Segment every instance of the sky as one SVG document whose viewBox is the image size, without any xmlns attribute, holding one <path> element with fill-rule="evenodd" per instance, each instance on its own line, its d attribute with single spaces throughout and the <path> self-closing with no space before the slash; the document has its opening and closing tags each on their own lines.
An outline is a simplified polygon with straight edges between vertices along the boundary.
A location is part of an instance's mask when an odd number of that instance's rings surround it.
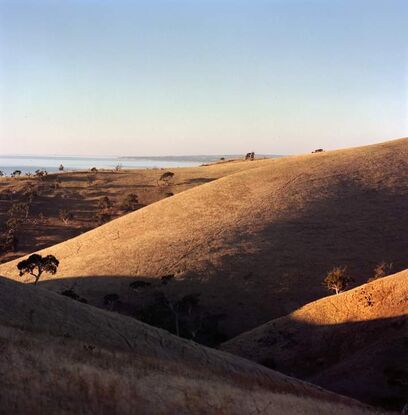
<svg viewBox="0 0 408 415">
<path fill-rule="evenodd" d="M 400 0 L 45 0 L 0 0 L 0 154 L 111 155 L 172 155 L 262 153 L 273 154 L 292 154 L 308 152 L 316 148 L 330 149 L 368 144 L 408 135 L 408 0 Z"/>
</svg>

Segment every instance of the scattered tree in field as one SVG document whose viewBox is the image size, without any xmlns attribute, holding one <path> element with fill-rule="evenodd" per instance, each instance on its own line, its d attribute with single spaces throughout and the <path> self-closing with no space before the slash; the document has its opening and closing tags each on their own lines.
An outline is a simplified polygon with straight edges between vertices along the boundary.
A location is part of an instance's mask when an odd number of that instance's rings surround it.
<svg viewBox="0 0 408 415">
<path fill-rule="evenodd" d="M 115 167 L 115 171 L 118 172 L 122 169 L 122 166 L 119 162 Z"/>
<path fill-rule="evenodd" d="M 170 171 L 166 171 L 168 172 L 164 172 L 160 177 L 158 182 L 163 182 L 167 184 L 168 185 L 173 178 L 174 176 L 176 174 Z"/>
<path fill-rule="evenodd" d="M 128 194 L 122 203 L 122 209 L 126 211 L 132 211 L 137 210 L 139 206 L 139 202 L 137 194 L 133 193 L 129 193 L 131 194 Z"/>
<path fill-rule="evenodd" d="M 349 284 L 353 281 L 353 278 L 348 275 L 347 271 L 347 267 L 335 267 L 328 272 L 324 280 L 323 279 L 323 283 L 327 288 L 328 290 L 333 291 L 338 294 L 346 289 Z"/>
<path fill-rule="evenodd" d="M 107 222 L 111 219 L 113 213 L 112 210 L 113 203 L 112 202 L 107 196 L 105 196 L 99 200 L 98 205 L 98 210 L 97 214 L 98 224 L 103 224 Z"/>
<path fill-rule="evenodd" d="M 142 288 L 146 288 L 151 286 L 152 285 L 151 282 L 141 281 L 135 281 L 129 284 L 129 288 L 135 291 L 137 291 Z"/>
<path fill-rule="evenodd" d="M 112 293 L 113 294 L 108 294 L 104 296 L 104 305 L 109 307 L 111 309 L 115 308 L 120 302 L 120 299 L 118 294 Z"/>
<path fill-rule="evenodd" d="M 41 178 L 43 178 L 48 175 L 48 172 L 44 169 L 45 170 L 41 169 L 37 169 L 35 172 L 35 176 Z"/>
<path fill-rule="evenodd" d="M 22 173 L 21 170 L 15 170 L 11 175 L 11 177 L 17 177 L 21 176 Z"/>
<path fill-rule="evenodd" d="M 110 221 L 112 217 L 110 212 L 105 211 L 100 211 L 96 213 L 97 223 L 100 225 L 102 225 Z"/>
<path fill-rule="evenodd" d="M 318 148 L 320 149 L 317 149 L 311 152 L 314 153 L 320 153 L 324 151 L 322 148 Z"/>
<path fill-rule="evenodd" d="M 174 279 L 174 274 L 168 274 L 170 275 L 165 275 L 160 278 L 162 286 L 163 285 L 165 285 L 170 281 Z"/>
<path fill-rule="evenodd" d="M 18 240 L 16 236 L 16 232 L 15 229 L 11 228 L 12 229 L 6 229 L 6 231 L 1 234 L 0 239 L 0 251 L 4 253 L 10 252 L 14 252 L 17 250 Z"/>
<path fill-rule="evenodd" d="M 90 176 L 87 176 L 88 185 L 92 185 L 95 180 L 96 180 L 96 176 L 92 175 L 88 175 Z"/>
<path fill-rule="evenodd" d="M 95 167 L 92 167 L 91 170 L 91 172 L 96 172 L 99 170 Z"/>
<path fill-rule="evenodd" d="M 72 289 L 65 290 L 61 292 L 61 295 L 68 297 L 72 299 L 83 303 L 87 303 L 87 301 L 86 299 L 81 297 L 71 288 Z"/>
<path fill-rule="evenodd" d="M 61 164 L 60 163 L 59 170 L 60 171 L 64 171 L 64 166 Z"/>
<path fill-rule="evenodd" d="M 29 212 L 30 203 L 26 202 L 20 202 L 16 203 L 13 203 L 9 210 L 7 212 L 8 218 L 6 222 L 6 227 L 9 229 L 17 230 L 18 227 L 27 220 Z"/>
<path fill-rule="evenodd" d="M 0 170 L 0 177 L 3 177 L 4 176 L 4 172 Z"/>
<path fill-rule="evenodd" d="M 108 196 L 105 196 L 99 200 L 98 204 L 98 208 L 101 209 L 108 209 L 112 207 L 113 205 L 112 201 L 110 200 Z"/>
<path fill-rule="evenodd" d="M 383 260 L 382 262 L 376 265 L 373 271 L 374 275 L 370 278 L 369 277 L 368 282 L 371 282 L 380 278 L 386 277 L 386 276 L 390 275 L 393 267 L 393 263 L 387 263 Z"/>
<path fill-rule="evenodd" d="M 34 276 L 35 280 L 34 284 L 38 284 L 37 283 L 43 273 L 56 274 L 59 264 L 59 262 L 56 257 L 52 255 L 48 255 L 44 257 L 38 254 L 32 254 L 26 259 L 21 261 L 16 265 L 19 271 L 19 275 L 22 276 L 25 274 L 29 274 Z"/>
<path fill-rule="evenodd" d="M 59 217 L 62 222 L 66 225 L 69 224 L 69 223 L 73 218 L 74 217 L 73 214 L 66 209 L 60 209 L 59 212 Z"/>
<path fill-rule="evenodd" d="M 253 161 L 255 157 L 255 153 L 253 152 L 249 152 L 251 153 L 247 153 L 245 157 L 245 160 L 248 160 Z"/>
</svg>

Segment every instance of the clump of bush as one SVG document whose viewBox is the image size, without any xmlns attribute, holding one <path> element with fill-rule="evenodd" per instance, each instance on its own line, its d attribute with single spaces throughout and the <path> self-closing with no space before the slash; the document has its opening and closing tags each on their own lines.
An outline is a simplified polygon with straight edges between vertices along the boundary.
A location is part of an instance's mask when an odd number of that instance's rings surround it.
<svg viewBox="0 0 408 415">
<path fill-rule="evenodd" d="M 105 196 L 99 200 L 98 205 L 98 211 L 96 215 L 99 224 L 101 225 L 111 220 L 113 213 L 113 204 L 109 197 Z"/>
<path fill-rule="evenodd" d="M 128 212 L 133 211 L 138 209 L 140 205 L 139 202 L 137 194 L 133 193 L 131 193 L 127 195 L 123 201 L 121 206 L 123 210 Z"/>
<path fill-rule="evenodd" d="M 17 249 L 18 243 L 18 239 L 16 235 L 16 231 L 13 229 L 5 229 L 7 230 L 1 234 L 0 239 L 0 251 L 5 253 L 10 252 L 15 252 Z"/>
<path fill-rule="evenodd" d="M 373 276 L 367 280 L 369 281 L 367 282 L 371 282 L 376 280 L 387 276 L 391 274 L 393 266 L 393 263 L 387 263 L 383 260 L 382 262 L 376 265 L 373 271 Z"/>
<path fill-rule="evenodd" d="M 62 295 L 70 298 L 76 301 L 82 302 L 83 303 L 87 303 L 87 301 L 86 299 L 81 297 L 72 289 L 67 289 L 69 290 L 65 290 L 60 293 Z"/>
</svg>

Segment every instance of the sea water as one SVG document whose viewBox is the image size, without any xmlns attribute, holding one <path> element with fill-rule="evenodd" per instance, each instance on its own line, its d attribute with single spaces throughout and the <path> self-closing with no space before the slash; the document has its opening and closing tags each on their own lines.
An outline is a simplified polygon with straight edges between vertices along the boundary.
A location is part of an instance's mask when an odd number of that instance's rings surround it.
<svg viewBox="0 0 408 415">
<path fill-rule="evenodd" d="M 64 167 L 64 170 L 72 171 L 77 170 L 87 170 L 94 167 L 98 169 L 114 169 L 118 164 L 123 168 L 167 168 L 197 166 L 203 163 L 219 160 L 219 156 L 178 156 L 156 157 L 94 157 L 72 156 L 0 156 L 0 169 L 5 175 L 9 175 L 16 170 L 20 170 L 22 174 L 29 173 L 33 173 L 38 169 L 44 169 L 48 172 L 57 172 L 61 163 Z"/>
</svg>

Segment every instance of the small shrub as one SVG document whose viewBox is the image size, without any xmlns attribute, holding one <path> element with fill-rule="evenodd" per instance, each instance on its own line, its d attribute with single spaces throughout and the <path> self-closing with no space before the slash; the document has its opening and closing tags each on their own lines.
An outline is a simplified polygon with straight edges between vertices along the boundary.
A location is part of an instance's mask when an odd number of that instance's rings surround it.
<svg viewBox="0 0 408 415">
<path fill-rule="evenodd" d="M 64 171 L 64 166 L 61 164 L 60 163 L 59 170 L 60 171 Z"/>
</svg>

